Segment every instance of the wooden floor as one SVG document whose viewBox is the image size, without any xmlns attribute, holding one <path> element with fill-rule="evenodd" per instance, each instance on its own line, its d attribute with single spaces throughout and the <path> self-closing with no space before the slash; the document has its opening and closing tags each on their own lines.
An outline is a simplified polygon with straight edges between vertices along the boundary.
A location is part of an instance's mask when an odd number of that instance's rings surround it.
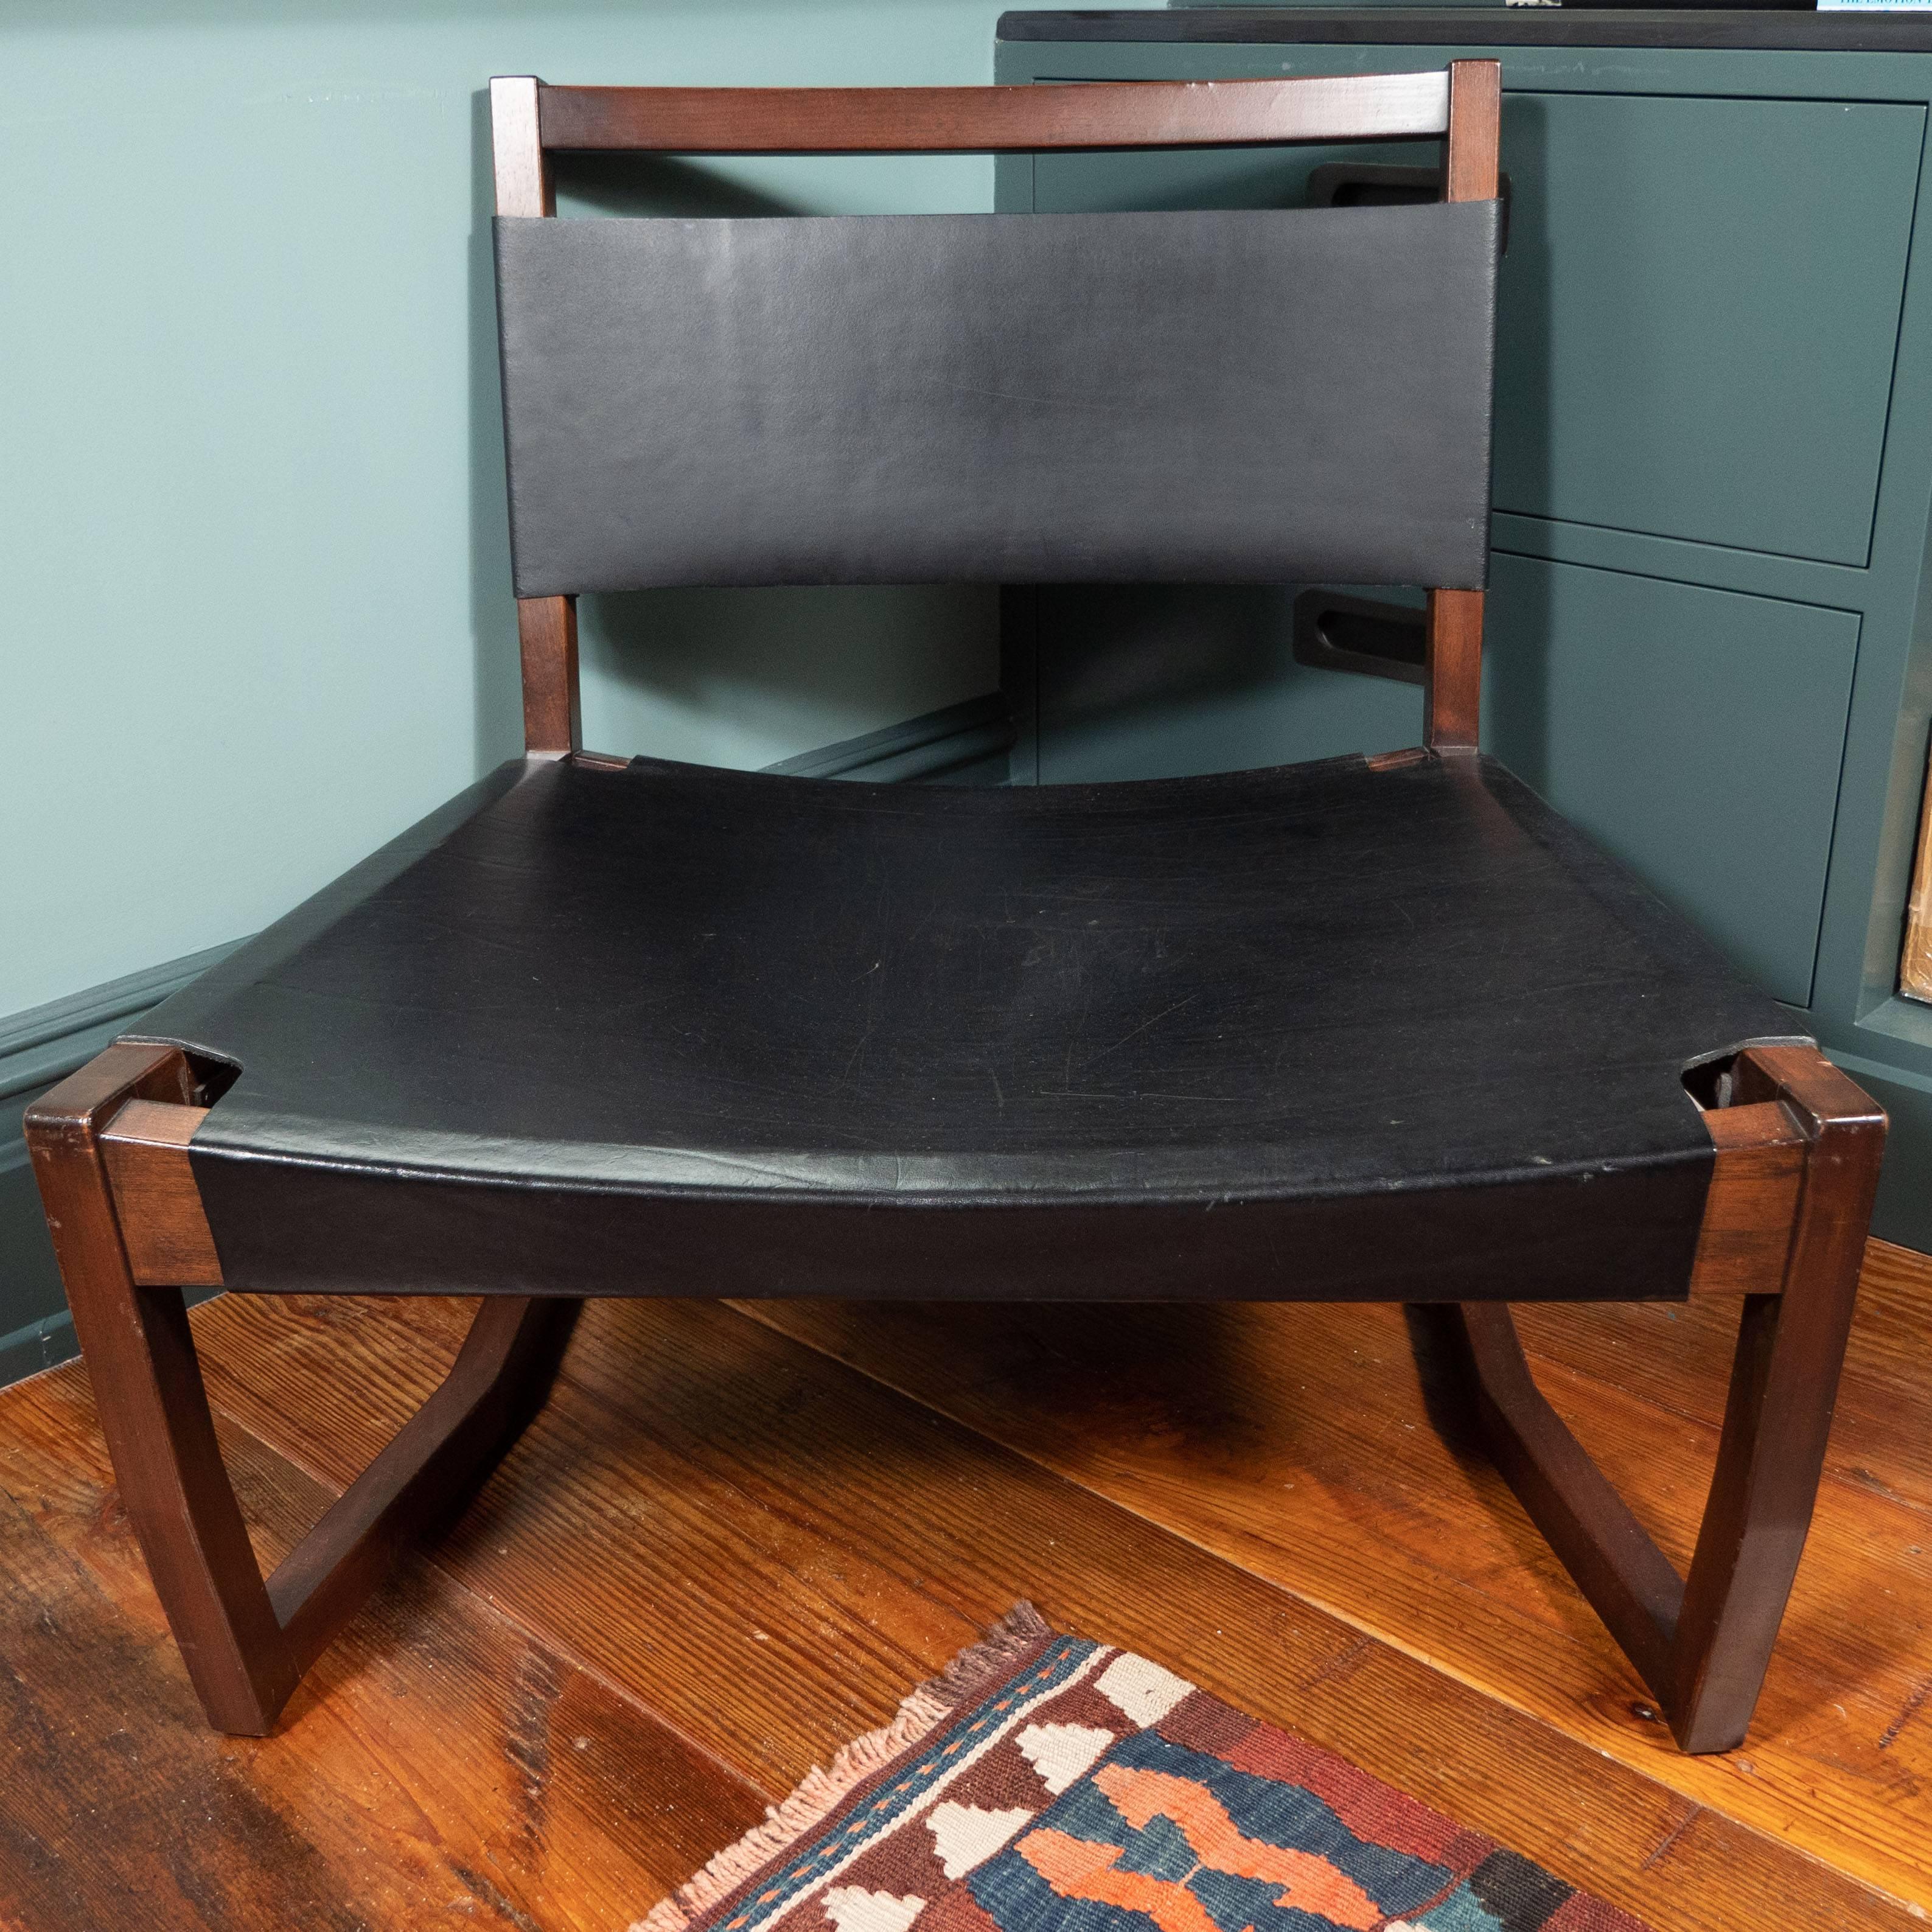
<svg viewBox="0 0 1932 1932">
<path fill-rule="evenodd" d="M 1932 1883 L 1932 1262 L 1874 1246 L 1817 1522 L 1751 1740 L 1726 1759 L 1678 1756 L 1628 1672 L 1462 1430 L 1424 1324 L 1393 1308 L 953 1309 L 607 1303 L 586 1312 L 553 1402 L 454 1530 L 389 1587 L 328 1654 L 269 1741 L 223 1739 L 202 1726 L 119 1506 L 78 1364 L 0 1394 L 0 1925 L 33 1928 L 622 1928 L 1022 1595 L 1063 1627 L 1136 1647 L 1254 1713 L 1298 1730 L 1672 1932 L 1673 1928 L 1852 1928 L 1923 1920 Z M 224 1439 L 262 1556 L 272 1562 L 436 1380 L 460 1329 L 460 1304 L 229 1300 L 196 1316 Z M 1528 1313 L 1524 1322 L 1546 1388 L 1675 1557 L 1686 1557 L 1714 1445 L 1733 1309 Z"/>
</svg>

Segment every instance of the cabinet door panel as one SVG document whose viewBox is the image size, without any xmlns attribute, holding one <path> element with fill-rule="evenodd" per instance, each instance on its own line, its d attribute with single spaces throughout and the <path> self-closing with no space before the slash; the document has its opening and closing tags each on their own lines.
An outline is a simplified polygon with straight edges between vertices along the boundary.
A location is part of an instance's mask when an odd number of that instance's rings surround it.
<svg viewBox="0 0 1932 1932">
<path fill-rule="evenodd" d="M 1824 560 L 1862 564 L 1868 551 L 1921 154 L 1924 110 L 1906 105 L 1520 93 L 1505 98 L 1502 153 L 1516 190 L 1500 292 L 1495 502 L 1498 509 Z"/>
<path fill-rule="evenodd" d="M 1484 742 L 1518 775 L 1693 920 L 1774 995 L 1798 1006 L 1808 1004 L 1858 634 L 1856 614 L 1525 557 L 1495 557 L 1486 648 Z"/>
</svg>

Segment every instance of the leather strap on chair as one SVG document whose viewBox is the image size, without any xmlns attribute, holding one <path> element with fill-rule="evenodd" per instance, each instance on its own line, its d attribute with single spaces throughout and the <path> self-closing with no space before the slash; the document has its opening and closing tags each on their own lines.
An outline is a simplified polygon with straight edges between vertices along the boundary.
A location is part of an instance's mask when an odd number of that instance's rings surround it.
<svg viewBox="0 0 1932 1932">
<path fill-rule="evenodd" d="M 680 220 L 498 219 L 496 244 L 516 586 L 521 598 L 671 584 L 996 580 L 1378 581 L 1475 588 L 1486 581 L 1498 204 L 1472 202 L 1372 210 Z"/>
</svg>

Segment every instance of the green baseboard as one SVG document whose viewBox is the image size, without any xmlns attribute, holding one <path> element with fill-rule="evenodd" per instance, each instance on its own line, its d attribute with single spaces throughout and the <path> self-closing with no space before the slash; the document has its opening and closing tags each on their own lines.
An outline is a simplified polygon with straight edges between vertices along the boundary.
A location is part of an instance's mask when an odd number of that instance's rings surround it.
<svg viewBox="0 0 1932 1932">
<path fill-rule="evenodd" d="M 70 1316 L 63 1309 L 60 1312 L 29 1324 L 0 1339 L 0 1387 L 6 1387 L 71 1360 L 80 1353 Z"/>
</svg>

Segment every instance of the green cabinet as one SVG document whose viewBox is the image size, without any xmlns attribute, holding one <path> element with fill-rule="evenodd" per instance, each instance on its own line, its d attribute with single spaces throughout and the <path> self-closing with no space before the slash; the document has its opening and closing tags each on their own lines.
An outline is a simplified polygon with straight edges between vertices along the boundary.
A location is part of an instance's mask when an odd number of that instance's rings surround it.
<svg viewBox="0 0 1932 1932">
<path fill-rule="evenodd" d="M 1922 593 L 1932 524 L 1932 248 L 1914 222 L 1927 176 L 1932 20 L 1798 14 L 1681 16 L 1454 8 L 1320 10 L 1292 4 L 1236 10 L 1006 15 L 997 62 L 1002 80 L 1199 78 L 1424 68 L 1474 55 L 1504 63 L 1503 163 L 1513 193 L 1501 287 L 1492 587 L 1486 638 L 1485 742 L 1517 772 L 1682 908 L 1804 1022 L 1893 1112 L 1894 1142 L 1880 1208 L 1882 1232 L 1932 1248 L 1932 1011 L 1895 995 L 1900 927 L 1932 716 L 1932 606 Z M 1298 664 L 1292 649 L 1293 585 L 1275 589 L 1044 589 L 1011 598 L 1010 694 L 1032 730 L 1015 768 L 1049 782 L 1206 770 L 1414 742 L 1420 719 L 1414 688 Z M 1043 210 L 1305 204 L 1323 162 L 1429 165 L 1432 148 L 1012 158 L 999 164 L 999 206 Z"/>
</svg>

